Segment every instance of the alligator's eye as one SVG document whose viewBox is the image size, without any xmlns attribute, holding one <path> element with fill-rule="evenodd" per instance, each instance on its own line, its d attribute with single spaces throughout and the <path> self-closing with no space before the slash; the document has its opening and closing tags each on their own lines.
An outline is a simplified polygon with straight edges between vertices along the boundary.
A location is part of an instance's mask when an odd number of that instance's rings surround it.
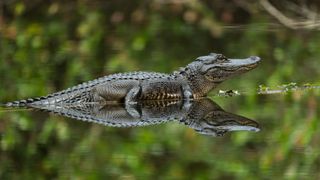
<svg viewBox="0 0 320 180">
<path fill-rule="evenodd" d="M 224 55 L 220 54 L 218 56 L 217 54 L 216 61 L 217 62 L 221 63 L 222 62 L 226 62 L 228 60 Z"/>
</svg>

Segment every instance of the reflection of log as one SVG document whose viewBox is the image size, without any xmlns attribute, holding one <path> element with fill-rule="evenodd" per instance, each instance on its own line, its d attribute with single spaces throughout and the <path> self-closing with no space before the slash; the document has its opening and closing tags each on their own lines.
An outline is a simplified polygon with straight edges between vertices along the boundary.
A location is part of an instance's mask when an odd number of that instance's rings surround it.
<svg viewBox="0 0 320 180">
<path fill-rule="evenodd" d="M 316 19 L 318 15 L 310 10 L 306 8 L 302 9 L 301 7 L 301 11 L 300 13 L 301 15 L 303 11 L 304 12 L 303 15 L 305 20 L 303 21 L 298 21 L 286 16 L 280 11 L 276 8 L 267 0 L 260 0 L 260 3 L 265 10 L 271 15 L 277 19 L 280 23 L 287 27 L 291 29 L 320 29 L 320 21 Z M 314 17 L 315 18 L 311 18 L 310 15 L 311 13 Z"/>
<path fill-rule="evenodd" d="M 108 126 L 123 127 L 145 126 L 163 123 L 173 121 L 178 121 L 193 129 L 199 133 L 214 136 L 221 136 L 230 131 L 259 131 L 259 124 L 251 119 L 234 114 L 225 111 L 211 100 L 205 98 L 200 100 L 190 101 L 146 101 L 136 104 L 131 105 L 119 104 L 106 105 L 92 104 L 61 104 L 38 106 L 32 107 L 35 109 L 40 109 L 44 110 L 75 119 L 96 123 Z"/>
</svg>

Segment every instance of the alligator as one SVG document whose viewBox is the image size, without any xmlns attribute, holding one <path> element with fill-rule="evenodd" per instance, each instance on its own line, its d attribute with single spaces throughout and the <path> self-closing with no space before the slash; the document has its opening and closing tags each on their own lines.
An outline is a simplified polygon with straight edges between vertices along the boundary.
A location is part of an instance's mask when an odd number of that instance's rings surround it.
<svg viewBox="0 0 320 180">
<path fill-rule="evenodd" d="M 230 59 L 221 54 L 212 53 L 206 56 L 200 56 L 194 61 L 183 68 L 170 74 L 151 72 L 134 72 L 113 74 L 80 84 L 76 86 L 45 96 L 5 103 L 7 107 L 18 107 L 25 106 L 29 107 L 53 104 L 96 103 L 103 104 L 107 102 L 124 103 L 135 103 L 146 100 L 161 100 L 186 99 L 186 100 L 203 98 L 214 88 L 225 80 L 232 76 L 246 72 L 256 67 L 260 61 L 260 57 L 254 56 L 243 59 Z"/>
<path fill-rule="evenodd" d="M 145 101 L 135 104 L 126 104 L 122 103 L 101 105 L 103 104 L 51 104 L 34 108 L 32 109 L 39 109 L 56 114 L 75 119 L 113 127 L 135 127 L 155 125 L 157 124 L 177 121 L 195 130 L 197 133 L 212 136 L 221 136 L 230 131 L 252 131 L 257 132 L 260 130 L 259 125 L 256 121 L 249 119 L 245 117 L 230 113 L 225 111 L 218 105 L 209 98 L 203 98 L 188 102 L 183 100 L 167 100 Z"/>
</svg>

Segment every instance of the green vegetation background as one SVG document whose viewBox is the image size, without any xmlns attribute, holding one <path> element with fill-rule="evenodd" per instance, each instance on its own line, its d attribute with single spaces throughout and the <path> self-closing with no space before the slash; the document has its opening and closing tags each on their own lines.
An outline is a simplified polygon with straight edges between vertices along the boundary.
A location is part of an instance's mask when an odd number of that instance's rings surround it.
<svg viewBox="0 0 320 180">
<path fill-rule="evenodd" d="M 117 1 L 82 0 L 74 1 L 27 1 L 0 1 L 0 102 L 44 95 L 111 73 L 142 70 L 147 71 L 170 72 L 190 62 L 199 56 L 214 52 L 222 53 L 229 57 L 247 57 L 251 55 L 259 55 L 263 60 L 258 69 L 226 82 L 219 89 L 237 89 L 248 92 L 252 95 L 230 98 L 212 98 L 225 109 L 259 121 L 263 130 L 259 133 L 234 133 L 221 138 L 216 138 L 201 136 L 189 129 L 177 124 L 166 124 L 148 128 L 126 129 L 109 128 L 37 112 L 0 112 L 0 179 L 42 179 L 53 178 L 98 179 L 103 178 L 148 179 L 156 177 L 163 179 L 182 179 L 245 178 L 254 179 L 258 177 L 293 178 L 301 178 L 310 176 L 315 179 L 320 178 L 318 171 L 320 167 L 319 153 L 320 145 L 318 93 L 294 93 L 284 96 L 260 97 L 254 93 L 260 84 L 275 87 L 279 85 L 295 82 L 301 85 L 306 83 L 319 84 L 320 66 L 320 32 L 310 30 L 290 30 L 282 26 L 255 1 L 195 1 L 191 0 Z"/>
</svg>

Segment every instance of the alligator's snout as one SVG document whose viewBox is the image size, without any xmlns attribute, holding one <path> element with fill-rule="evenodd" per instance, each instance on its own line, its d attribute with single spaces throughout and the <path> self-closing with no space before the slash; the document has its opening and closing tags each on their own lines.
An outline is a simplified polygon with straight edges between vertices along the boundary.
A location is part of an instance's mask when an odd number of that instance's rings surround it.
<svg viewBox="0 0 320 180">
<path fill-rule="evenodd" d="M 248 63 L 248 70 L 255 69 L 253 68 L 257 67 L 257 65 L 261 62 L 261 58 L 257 56 L 251 56 L 247 59 L 250 59 L 251 63 Z"/>
<path fill-rule="evenodd" d="M 223 68 L 221 69 L 224 69 L 230 71 L 237 74 L 237 73 L 244 72 L 248 71 L 254 68 L 260 63 L 261 59 L 260 57 L 256 56 L 250 56 L 250 57 L 243 59 L 230 59 L 224 63 L 221 63 L 216 66 Z"/>
<path fill-rule="evenodd" d="M 251 56 L 247 59 L 250 59 L 252 63 L 253 64 L 257 65 L 261 62 L 261 58 L 257 56 Z"/>
<path fill-rule="evenodd" d="M 257 56 L 251 56 L 249 57 L 252 61 L 256 62 L 260 62 L 261 60 L 261 58 Z"/>
</svg>

